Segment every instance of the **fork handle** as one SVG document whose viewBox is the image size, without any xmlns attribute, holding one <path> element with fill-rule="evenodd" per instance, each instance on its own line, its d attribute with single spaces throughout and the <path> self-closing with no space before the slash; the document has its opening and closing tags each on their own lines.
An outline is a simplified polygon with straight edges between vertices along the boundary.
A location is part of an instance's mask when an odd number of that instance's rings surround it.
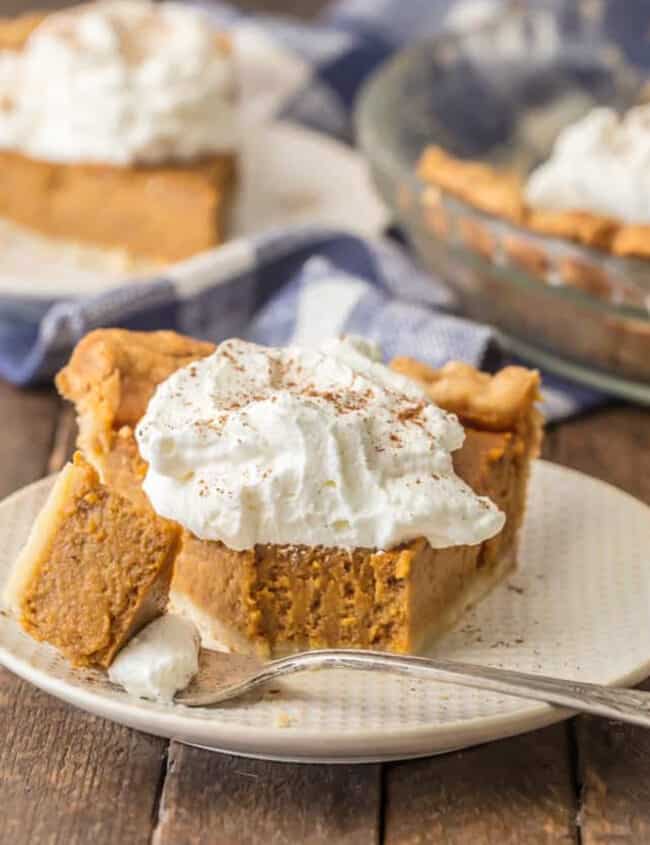
<svg viewBox="0 0 650 845">
<path fill-rule="evenodd" d="M 389 672 L 466 686 L 544 702 L 573 710 L 643 726 L 650 727 L 650 693 L 622 688 L 616 688 L 499 668 L 424 657 L 342 649 L 329 649 L 304 653 L 279 659 L 267 664 L 275 676 L 289 674 L 311 668 L 342 668 Z"/>
</svg>

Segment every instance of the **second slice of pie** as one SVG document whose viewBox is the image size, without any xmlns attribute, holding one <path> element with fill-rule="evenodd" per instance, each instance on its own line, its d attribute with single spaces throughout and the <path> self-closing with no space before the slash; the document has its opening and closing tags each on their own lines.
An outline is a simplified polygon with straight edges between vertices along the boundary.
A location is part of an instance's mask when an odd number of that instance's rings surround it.
<svg viewBox="0 0 650 845">
<path fill-rule="evenodd" d="M 0 215 L 50 238 L 125 252 L 138 265 L 176 262 L 222 243 L 235 181 L 237 138 L 237 95 L 231 43 L 197 10 L 170 2 L 158 4 L 136 0 L 102 0 L 52 14 L 34 14 L 15 19 L 0 19 L 0 172 Z"/>
</svg>

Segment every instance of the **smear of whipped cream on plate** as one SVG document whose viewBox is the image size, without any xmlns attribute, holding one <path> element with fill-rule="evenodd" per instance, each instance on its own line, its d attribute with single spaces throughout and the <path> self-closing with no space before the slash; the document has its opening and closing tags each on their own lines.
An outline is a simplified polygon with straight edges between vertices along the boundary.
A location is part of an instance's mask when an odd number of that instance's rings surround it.
<svg viewBox="0 0 650 845">
<path fill-rule="evenodd" d="M 149 624 L 132 639 L 119 653 L 108 670 L 109 680 L 122 686 L 131 694 L 138 697 L 152 700 L 171 701 L 177 691 L 185 688 L 198 671 L 199 637 L 197 629 L 191 622 L 173 614 L 166 614 Z"/>
<path fill-rule="evenodd" d="M 349 338 L 329 341 L 319 348 L 268 348 L 238 340 L 224 341 L 210 357 L 177 371 L 158 387 L 136 432 L 140 452 L 149 465 L 143 487 L 157 513 L 178 522 L 199 538 L 220 541 L 234 550 L 250 549 L 257 544 L 290 544 L 387 549 L 422 536 L 435 548 L 479 543 L 500 531 L 505 517 L 489 499 L 478 496 L 454 473 L 451 454 L 463 444 L 464 432 L 456 417 L 439 409 L 416 383 L 379 363 L 375 350 L 362 340 Z"/>
</svg>

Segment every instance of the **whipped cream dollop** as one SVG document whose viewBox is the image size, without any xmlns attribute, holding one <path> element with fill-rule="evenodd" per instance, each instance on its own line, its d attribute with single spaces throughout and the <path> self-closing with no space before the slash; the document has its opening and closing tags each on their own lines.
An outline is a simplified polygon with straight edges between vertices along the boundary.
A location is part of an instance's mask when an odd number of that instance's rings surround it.
<svg viewBox="0 0 650 845">
<path fill-rule="evenodd" d="M 109 679 L 114 683 L 121 685 L 132 695 L 151 700 L 171 701 L 177 691 L 184 689 L 199 670 L 198 658 L 200 642 L 198 631 L 192 623 L 176 615 L 166 614 L 149 624 L 132 639 L 119 653 L 108 670 Z"/>
<path fill-rule="evenodd" d="M 434 548 L 478 543 L 500 531 L 505 517 L 490 500 L 478 496 L 454 473 L 451 454 L 463 444 L 464 432 L 456 417 L 438 408 L 414 382 L 382 365 L 367 342 L 349 339 L 329 341 L 319 349 L 264 347 L 237 340 L 224 341 L 211 356 L 177 371 L 158 387 L 136 431 L 140 452 L 149 465 L 143 487 L 157 513 L 180 523 L 199 538 L 220 541 L 234 550 L 250 549 L 257 544 L 296 544 L 387 549 L 418 537 L 425 537 Z"/>
<path fill-rule="evenodd" d="M 526 186 L 526 198 L 532 205 L 551 210 L 582 210 L 613 217 L 625 222 L 641 224 L 650 223 L 650 105 L 634 107 L 622 117 L 609 108 L 595 108 L 581 119 L 565 128 L 557 138 L 550 158 L 531 173 Z"/>
<path fill-rule="evenodd" d="M 188 160 L 204 154 L 233 149 L 238 135 L 232 55 L 219 41 L 213 27 L 199 10 L 171 2 L 155 4 L 146 0 L 102 0 L 49 15 L 32 33 L 22 51 L 0 53 L 0 147 L 16 150 L 34 157 L 57 162 L 95 162 L 119 165 Z"/>
</svg>

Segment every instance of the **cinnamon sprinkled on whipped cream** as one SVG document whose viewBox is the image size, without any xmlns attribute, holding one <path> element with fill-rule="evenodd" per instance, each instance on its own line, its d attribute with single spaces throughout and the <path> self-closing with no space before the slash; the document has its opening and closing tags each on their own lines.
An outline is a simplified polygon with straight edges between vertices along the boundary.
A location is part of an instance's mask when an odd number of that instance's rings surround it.
<svg viewBox="0 0 650 845">
<path fill-rule="evenodd" d="M 415 383 L 378 362 L 371 346 L 358 338 L 330 341 L 318 350 L 298 348 L 270 349 L 234 339 L 221 344 L 211 356 L 176 372 L 158 388 L 136 433 L 141 454 L 150 466 L 143 486 L 156 512 L 178 522 L 201 539 L 217 540 L 238 551 L 260 544 L 302 545 L 388 549 L 422 536 L 435 548 L 479 543 L 500 531 L 505 517 L 490 500 L 477 496 L 453 471 L 452 452 L 461 447 L 465 433 L 455 417 L 435 406 Z"/>
</svg>

